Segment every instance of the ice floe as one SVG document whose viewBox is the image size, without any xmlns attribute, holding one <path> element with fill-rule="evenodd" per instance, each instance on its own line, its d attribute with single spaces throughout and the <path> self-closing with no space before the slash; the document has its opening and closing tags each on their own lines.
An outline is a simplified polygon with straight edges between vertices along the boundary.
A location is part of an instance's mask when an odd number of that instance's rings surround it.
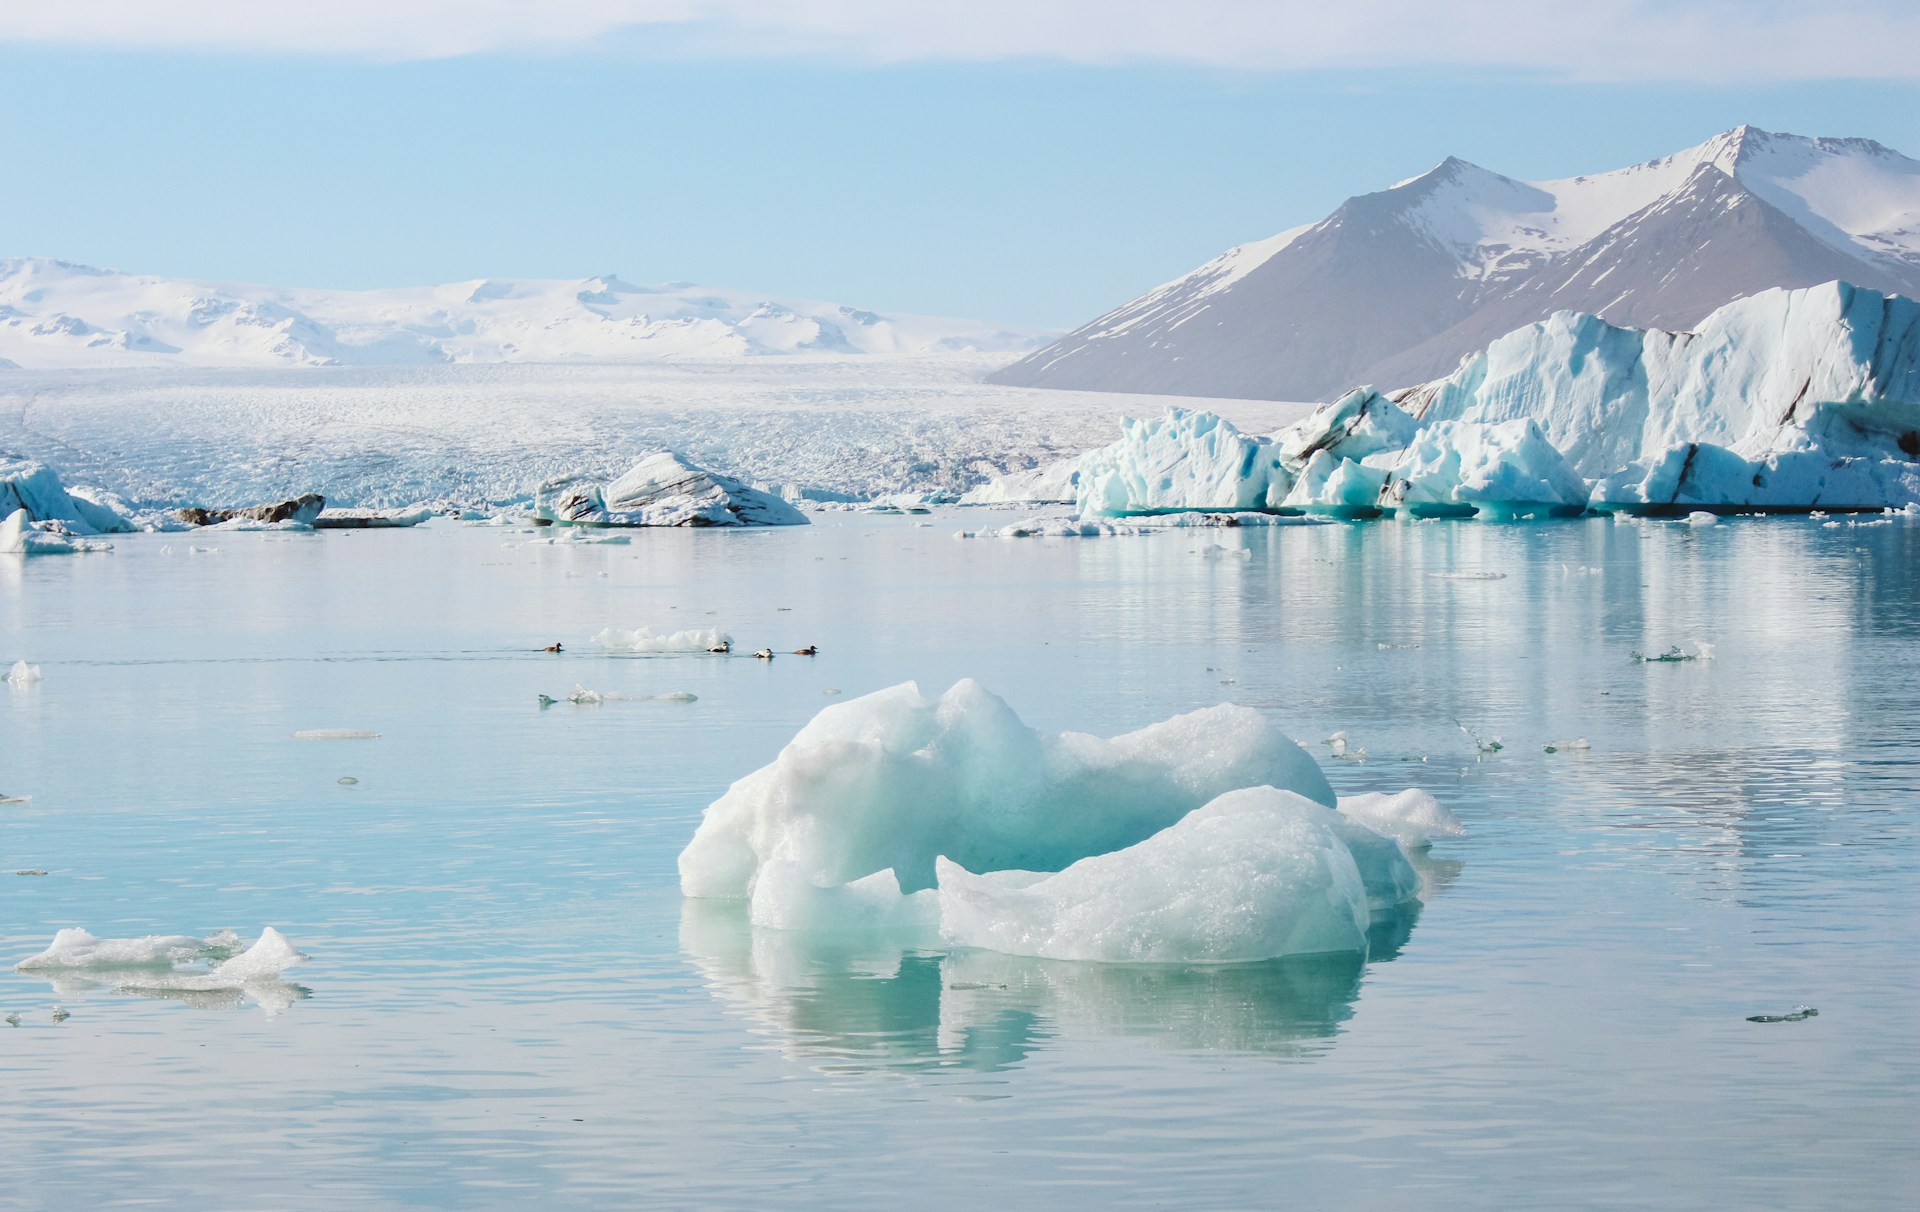
<svg viewBox="0 0 1920 1212">
<path fill-rule="evenodd" d="M 564 525 L 649 527 L 773 525 L 806 525 L 806 516 L 783 498 L 696 466 L 676 452 L 660 451 L 644 457 L 622 476 L 604 485 L 589 477 L 573 477 L 545 482 L 537 488 L 533 513 L 537 522 Z"/>
<path fill-rule="evenodd" d="M 40 682 L 43 676 L 41 666 L 29 664 L 25 659 L 19 659 L 10 669 L 4 680 L 14 689 L 22 689 Z"/>
<path fill-rule="evenodd" d="M 671 632 L 655 632 L 652 628 L 644 626 L 633 630 L 608 627 L 592 636 L 592 642 L 612 651 L 652 654 L 681 654 L 725 652 L 731 649 L 731 636 L 719 629 L 688 629 Z"/>
<path fill-rule="evenodd" d="M 37 525 L 32 522 L 27 510 L 21 508 L 14 510 L 0 521 L 0 555 L 23 555 L 74 554 L 85 552 L 111 550 L 112 545 L 102 540 L 77 536 L 58 529 L 63 523 L 55 521 Z"/>
<path fill-rule="evenodd" d="M 1004 702 L 969 679 L 930 699 L 911 682 L 826 708 L 769 765 L 742 779 L 711 805 L 678 863 L 686 896 L 748 901 L 754 925 L 783 929 L 894 930 L 1022 955 L 1117 962 L 1237 962 L 1319 951 L 1365 951 L 1369 916 L 1417 897 L 1419 881 L 1405 853 L 1461 826 L 1424 792 L 1337 801 L 1314 760 L 1259 712 L 1225 703 L 1107 740 L 1080 733 L 1044 733 L 1024 725 Z"/>
<path fill-rule="evenodd" d="M 269 925 L 250 946 L 230 929 L 205 938 L 183 935 L 130 938 L 99 938 L 82 928 L 61 929 L 46 950 L 17 963 L 16 970 L 51 980 L 56 991 L 68 996 L 102 986 L 123 993 L 176 1000 L 208 1008 L 229 1008 L 250 1000 L 272 1014 L 307 996 L 307 991 L 284 980 L 285 970 L 307 960 L 280 932 Z"/>
</svg>

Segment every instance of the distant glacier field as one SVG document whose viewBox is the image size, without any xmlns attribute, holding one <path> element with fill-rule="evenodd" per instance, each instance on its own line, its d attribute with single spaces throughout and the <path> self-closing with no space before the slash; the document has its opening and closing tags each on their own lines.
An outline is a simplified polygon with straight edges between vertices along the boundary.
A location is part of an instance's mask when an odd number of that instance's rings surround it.
<svg viewBox="0 0 1920 1212">
<path fill-rule="evenodd" d="M 642 455 L 664 447 L 739 478 L 858 495 L 963 490 L 994 474 L 1058 460 L 1113 440 L 1123 416 L 1158 416 L 1171 401 L 1160 397 L 990 386 L 979 380 L 1008 359 L 1004 353 L 913 357 L 739 359 L 640 365 L 468 365 L 420 368 L 185 369 L 0 371 L 0 446 L 54 465 L 66 483 L 99 487 L 144 504 L 253 503 L 315 490 L 342 506 L 395 506 L 427 501 L 479 505 L 524 499 L 541 479 L 577 473 L 617 476 Z M 1304 417 L 1309 406 L 1265 401 L 1210 401 L 1208 405 L 1255 433 Z"/>
<path fill-rule="evenodd" d="M 112 535 L 112 552 L 0 561 L 0 665 L 38 668 L 0 694 L 0 1019 L 0 1204 L 338 1206 L 777 1207 L 906 1202 L 989 1207 L 1898 1207 L 1920 1186 L 1915 804 L 1920 801 L 1920 523 L 1895 517 L 1729 519 L 1711 526 L 1613 520 L 1311 524 L 1072 539 L 956 539 L 978 511 L 818 515 L 809 527 L 631 531 L 603 544 L 438 519 L 413 530 Z M 1365 952 L 1225 965 L 1073 963 L 842 932 L 755 928 L 739 902 L 683 900 L 675 862 L 710 802 L 777 756 L 824 707 L 913 679 L 930 696 L 973 677 L 1036 728 L 1110 736 L 1225 701 L 1246 705 L 1301 742 L 1340 797 L 1424 787 L 1467 828 L 1414 856 L 1422 899 L 1371 921 Z M 1083 401 L 1051 419 L 1023 413 L 1028 396 L 825 370 L 805 389 L 747 368 L 666 371 L 156 380 L 117 439 L 104 388 L 75 378 L 10 393 L 4 423 L 69 441 L 78 471 L 115 465 L 181 493 L 259 494 L 298 479 L 341 494 L 489 488 L 636 441 L 634 426 L 696 434 L 766 477 L 824 476 L 867 443 L 925 458 L 959 417 L 991 417 L 1007 443 L 1073 445 L 1108 422 Z M 240 979 L 80 967 L 15 971 L 72 926 L 109 940 L 172 934 L 221 956 L 272 926 L 306 963 Z M 783 401 L 777 421 L 725 423 L 739 401 Z M 826 420 L 837 438 L 819 449 L 783 450 Z M 641 656 L 638 628 L 687 638 Z M 442 435 L 463 414 L 480 436 L 456 449 Z M 377 448 L 391 461 L 335 480 Z"/>
</svg>

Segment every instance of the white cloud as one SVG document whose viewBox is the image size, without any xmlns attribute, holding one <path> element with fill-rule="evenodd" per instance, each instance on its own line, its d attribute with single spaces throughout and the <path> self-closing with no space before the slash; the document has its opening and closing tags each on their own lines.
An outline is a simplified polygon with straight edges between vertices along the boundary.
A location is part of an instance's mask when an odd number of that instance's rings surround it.
<svg viewBox="0 0 1920 1212">
<path fill-rule="evenodd" d="M 327 0 L 0 0 L 0 41 L 284 52 L 405 59 L 572 48 L 609 38 L 659 54 L 729 57 L 819 55 L 866 62 L 976 61 L 1025 57 L 1079 63 L 1169 62 L 1264 70 L 1339 69 L 1386 72 L 1416 66 L 1525 71 L 1562 79 L 1741 80 L 1755 82 L 1833 78 L 1920 79 L 1920 6 L 1909 0 L 1251 0 Z"/>
</svg>

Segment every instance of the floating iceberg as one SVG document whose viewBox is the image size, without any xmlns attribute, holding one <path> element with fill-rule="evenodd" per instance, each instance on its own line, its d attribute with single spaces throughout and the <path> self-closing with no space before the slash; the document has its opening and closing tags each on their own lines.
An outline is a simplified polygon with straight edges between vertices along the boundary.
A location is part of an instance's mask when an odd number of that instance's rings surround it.
<svg viewBox="0 0 1920 1212">
<path fill-rule="evenodd" d="M 582 476 L 546 482 L 536 489 L 533 516 L 538 524 L 647 527 L 767 525 L 806 525 L 807 517 L 783 498 L 697 467 L 675 452 L 662 451 L 646 456 L 621 477 L 604 485 Z"/>
<path fill-rule="evenodd" d="M 1001 700 L 970 680 L 931 700 L 909 683 L 824 709 L 768 766 L 739 781 L 710 807 L 678 863 L 688 897 L 747 900 L 754 925 L 781 929 L 884 930 L 1020 955 L 1115 962 L 1238 962 L 1323 951 L 1365 951 L 1370 915 L 1413 901 L 1420 885 L 1406 851 L 1460 824 L 1422 792 L 1338 802 L 1313 759 L 1257 712 L 1227 704 L 1199 711 L 1108 740 L 1077 733 L 1046 734 L 1026 727 Z"/>
<path fill-rule="evenodd" d="M 722 652 L 731 649 L 731 636 L 717 629 L 689 629 L 666 633 L 656 633 L 648 626 L 634 630 L 606 627 L 592 637 L 592 642 L 610 650 L 654 654 L 676 654 Z"/>
<path fill-rule="evenodd" d="M 1070 503 L 1076 501 L 1080 458 L 1076 456 L 1029 470 L 1007 473 L 993 478 L 961 496 L 958 503 L 964 505 L 1014 504 L 1049 504 Z"/>
<path fill-rule="evenodd" d="M 1360 387 L 1271 437 L 1245 435 L 1211 414 L 1172 410 L 1162 420 L 1125 422 L 1121 441 L 1081 456 L 1077 503 L 1082 513 L 1109 516 L 1182 510 L 1265 509 L 1357 515 L 1381 511 L 1502 518 L 1602 510 L 1897 508 L 1920 500 L 1920 302 L 1838 282 L 1797 290 L 1771 290 L 1727 304 L 1690 332 L 1624 329 L 1589 315 L 1565 312 L 1501 337 L 1446 378 L 1388 396 Z"/>
<path fill-rule="evenodd" d="M 41 666 L 31 665 L 24 659 L 19 659 L 10 669 L 4 680 L 13 688 L 19 689 L 39 683 L 42 679 Z"/>
<path fill-rule="evenodd" d="M 28 522 L 61 524 L 65 531 L 81 536 L 132 531 L 132 525 L 113 510 L 79 495 L 70 494 L 53 470 L 44 464 L 12 454 L 0 453 L 0 518 L 24 509 Z"/>
<path fill-rule="evenodd" d="M 0 555 L 23 555 L 69 554 L 111 550 L 112 545 L 101 540 L 78 537 L 58 529 L 43 529 L 32 524 L 27 510 L 20 508 L 14 510 L 0 521 Z M 65 524 L 56 521 L 47 523 L 46 527 L 60 527 Z"/>
<path fill-rule="evenodd" d="M 1244 435 L 1230 422 L 1212 413 L 1173 408 L 1162 418 L 1124 421 L 1122 438 L 1110 445 L 1087 453 L 1079 459 L 1076 504 L 1082 515 L 1118 515 L 1188 510 L 1255 511 L 1278 508 L 1292 483 L 1282 465 L 1279 448 L 1268 438 Z"/>
<path fill-rule="evenodd" d="M 18 963 L 17 970 L 49 979 L 57 992 L 74 993 L 106 985 L 122 993 L 176 1000 L 207 1008 L 230 1008 L 250 999 L 272 1014 L 307 996 L 307 991 L 282 979 L 286 969 L 307 960 L 278 930 L 268 926 L 250 947 L 229 929 L 204 939 L 191 936 L 152 936 L 124 939 L 100 939 L 80 927 L 60 930 L 47 950 Z"/>
<path fill-rule="evenodd" d="M 325 508 L 310 522 L 315 529 L 355 529 L 406 528 L 416 526 L 431 519 L 436 512 L 426 505 L 402 509 L 355 509 Z"/>
</svg>

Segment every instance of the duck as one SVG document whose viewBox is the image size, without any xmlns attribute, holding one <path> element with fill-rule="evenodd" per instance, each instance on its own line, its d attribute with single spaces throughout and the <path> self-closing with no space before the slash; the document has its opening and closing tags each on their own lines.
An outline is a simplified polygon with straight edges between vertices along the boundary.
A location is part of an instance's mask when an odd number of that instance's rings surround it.
<svg viewBox="0 0 1920 1212">
<path fill-rule="evenodd" d="M 800 649 L 794 650 L 793 655 L 813 656 L 817 655 L 818 649 L 816 645 L 810 644 Z"/>
<path fill-rule="evenodd" d="M 710 647 L 707 651 L 713 654 L 729 654 L 731 651 L 731 640 L 726 640 L 715 646 Z"/>
<path fill-rule="evenodd" d="M 776 655 L 769 649 L 763 648 L 754 652 L 753 655 L 756 659 L 771 661 Z"/>
<path fill-rule="evenodd" d="M 550 653 L 561 653 L 564 651 L 562 643 L 556 642 L 542 649 L 543 652 Z"/>
</svg>

